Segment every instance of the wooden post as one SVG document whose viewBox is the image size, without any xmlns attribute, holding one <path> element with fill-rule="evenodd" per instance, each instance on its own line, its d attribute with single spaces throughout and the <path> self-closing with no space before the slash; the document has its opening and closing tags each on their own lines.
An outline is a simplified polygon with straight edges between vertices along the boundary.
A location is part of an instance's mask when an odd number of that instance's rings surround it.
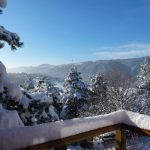
<svg viewBox="0 0 150 150">
<path fill-rule="evenodd" d="M 67 150 L 67 146 L 62 146 L 60 147 L 55 147 L 54 150 Z"/>
<path fill-rule="evenodd" d="M 116 131 L 116 150 L 126 150 L 126 130 L 122 129 L 120 129 Z"/>
</svg>

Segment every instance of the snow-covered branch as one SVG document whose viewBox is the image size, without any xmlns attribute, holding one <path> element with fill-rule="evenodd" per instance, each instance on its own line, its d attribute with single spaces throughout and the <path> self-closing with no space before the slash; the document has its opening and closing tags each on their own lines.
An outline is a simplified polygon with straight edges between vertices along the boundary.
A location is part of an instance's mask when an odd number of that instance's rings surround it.
<svg viewBox="0 0 150 150">
<path fill-rule="evenodd" d="M 4 43 L 1 42 L 2 41 L 3 41 L 9 44 L 10 45 L 12 50 L 17 49 L 15 48 L 20 47 L 24 45 L 22 44 L 24 43 L 20 42 L 20 38 L 17 33 L 11 32 L 6 29 L 2 26 L 0 26 L 0 44 L 0 48 L 3 48 L 4 47 Z M 0 13 L 2 13 L 2 9 L 1 8 L 5 8 L 7 4 L 7 0 L 0 0 L 0 9 Z"/>
<path fill-rule="evenodd" d="M 1 43 L 1 41 L 7 42 L 11 47 L 12 50 L 17 49 L 15 48 L 20 47 L 24 45 L 22 44 L 24 43 L 20 42 L 20 38 L 17 33 L 14 33 L 7 30 L 2 26 L 0 26 L 0 48 L 3 48 L 4 47 L 4 43 Z"/>
</svg>

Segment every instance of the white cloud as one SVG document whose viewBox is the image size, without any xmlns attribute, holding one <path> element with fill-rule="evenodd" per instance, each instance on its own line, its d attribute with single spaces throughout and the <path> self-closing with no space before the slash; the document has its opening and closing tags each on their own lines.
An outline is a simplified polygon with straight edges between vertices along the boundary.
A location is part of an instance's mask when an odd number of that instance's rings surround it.
<svg viewBox="0 0 150 150">
<path fill-rule="evenodd" d="M 98 51 L 94 53 L 94 55 L 99 56 L 100 59 L 121 59 L 130 58 L 139 57 L 146 56 L 150 56 L 150 44 L 142 44 L 136 43 L 132 43 L 130 44 L 122 45 L 110 47 L 103 47 L 97 50 Z"/>
</svg>

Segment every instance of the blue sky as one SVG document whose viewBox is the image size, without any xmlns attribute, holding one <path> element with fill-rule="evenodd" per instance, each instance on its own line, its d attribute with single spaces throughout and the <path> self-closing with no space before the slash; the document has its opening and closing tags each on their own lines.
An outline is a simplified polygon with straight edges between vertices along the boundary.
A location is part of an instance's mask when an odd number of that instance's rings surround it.
<svg viewBox="0 0 150 150">
<path fill-rule="evenodd" d="M 8 5 L 1 16 L 1 25 L 13 32 L 16 32 L 20 35 L 21 39 L 24 43 L 24 47 L 14 52 L 11 51 L 7 45 L 3 50 L 0 50 L 0 59 L 7 67 L 28 66 L 33 66 L 46 63 L 54 65 L 70 63 L 75 62 L 92 61 L 100 59 L 104 59 L 129 58 L 150 55 L 150 1 L 148 0 L 42 0 L 8 0 Z"/>
</svg>

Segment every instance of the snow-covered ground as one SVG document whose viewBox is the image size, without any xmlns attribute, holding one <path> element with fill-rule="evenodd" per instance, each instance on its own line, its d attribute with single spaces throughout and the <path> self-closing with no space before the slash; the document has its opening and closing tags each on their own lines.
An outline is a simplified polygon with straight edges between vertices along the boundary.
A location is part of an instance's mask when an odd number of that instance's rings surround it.
<svg viewBox="0 0 150 150">
<path fill-rule="evenodd" d="M 28 146 L 35 145 L 42 143 L 44 143 L 51 140 L 54 140 L 66 137 L 73 135 L 91 130 L 92 130 L 103 127 L 120 123 L 123 123 L 134 126 L 144 129 L 150 130 L 150 117 L 145 115 L 140 114 L 122 110 L 115 112 L 109 114 L 92 117 L 81 118 L 77 118 L 69 120 L 52 122 L 53 123 L 47 123 L 39 125 L 33 126 L 28 126 L 15 128 L 0 130 L 0 149 L 7 150 L 12 150 L 17 149 L 24 148 Z"/>
</svg>

